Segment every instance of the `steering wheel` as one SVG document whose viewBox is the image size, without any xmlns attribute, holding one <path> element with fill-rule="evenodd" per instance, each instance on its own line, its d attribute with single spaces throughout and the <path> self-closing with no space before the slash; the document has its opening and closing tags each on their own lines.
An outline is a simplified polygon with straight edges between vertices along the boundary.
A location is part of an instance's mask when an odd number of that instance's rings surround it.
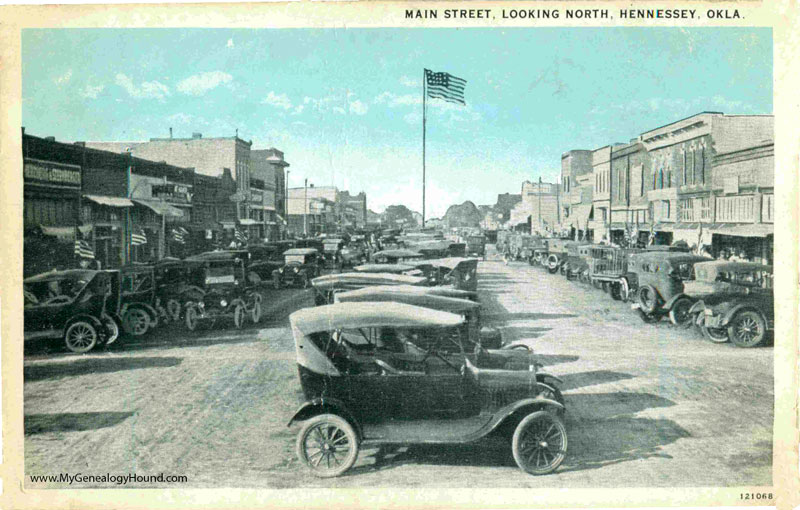
<svg viewBox="0 0 800 510">
<path fill-rule="evenodd" d="M 385 373 L 395 375 L 399 375 L 401 372 L 380 359 L 375 359 L 374 361 L 377 366 Z"/>
</svg>

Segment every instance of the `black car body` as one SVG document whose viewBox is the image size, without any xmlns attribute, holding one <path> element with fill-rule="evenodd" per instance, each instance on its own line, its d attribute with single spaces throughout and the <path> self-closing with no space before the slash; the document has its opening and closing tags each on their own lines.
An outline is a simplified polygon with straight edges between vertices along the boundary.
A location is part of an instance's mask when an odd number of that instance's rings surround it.
<svg viewBox="0 0 800 510">
<path fill-rule="evenodd" d="M 461 356 L 444 355 L 433 348 L 443 339 L 460 343 L 461 336 L 457 331 L 465 321 L 459 315 L 398 303 L 344 303 L 300 310 L 289 317 L 295 342 L 299 376 L 305 400 L 288 424 L 303 422 L 296 444 L 298 459 L 318 477 L 340 476 L 354 464 L 360 447 L 384 444 L 460 444 L 474 442 L 490 435 L 504 436 L 511 440 L 512 452 L 519 467 L 532 474 L 550 473 L 560 465 L 566 455 L 567 433 L 559 415 L 564 405 L 545 396 L 547 392 L 536 380 L 535 365 L 528 370 L 485 369 L 476 366 L 460 348 Z"/>
<path fill-rule="evenodd" d="M 186 328 L 192 331 L 200 325 L 213 325 L 218 322 L 231 319 L 235 328 L 241 328 L 248 317 L 255 324 L 261 320 L 262 298 L 246 277 L 246 267 L 241 253 L 234 251 L 221 251 L 219 252 L 209 252 L 185 259 L 189 266 L 189 283 L 199 288 L 203 292 L 197 301 L 187 302 L 185 306 L 184 321 Z"/>
<path fill-rule="evenodd" d="M 67 348 L 72 352 L 85 353 L 98 346 L 111 344 L 118 338 L 121 321 L 116 313 L 119 308 L 119 274 L 114 271 L 74 270 L 48 272 L 27 278 L 23 281 L 24 309 L 24 337 L 26 342 L 40 338 L 50 339 L 54 338 L 63 339 Z"/>
<path fill-rule="evenodd" d="M 767 332 L 774 329 L 774 311 L 773 270 L 772 266 L 745 262 L 714 261 L 695 264 L 695 274 L 694 279 L 686 282 L 684 292 L 692 298 L 697 300 L 688 312 L 708 340 L 716 342 L 730 341 L 740 347 L 756 347 L 764 344 L 767 339 Z"/>
<path fill-rule="evenodd" d="M 319 252 L 313 248 L 294 248 L 284 252 L 284 265 L 280 268 L 272 272 L 272 279 L 274 288 L 278 289 L 287 286 L 298 286 L 304 288 L 309 287 L 311 280 L 319 275 L 321 271 L 321 262 Z"/>
</svg>

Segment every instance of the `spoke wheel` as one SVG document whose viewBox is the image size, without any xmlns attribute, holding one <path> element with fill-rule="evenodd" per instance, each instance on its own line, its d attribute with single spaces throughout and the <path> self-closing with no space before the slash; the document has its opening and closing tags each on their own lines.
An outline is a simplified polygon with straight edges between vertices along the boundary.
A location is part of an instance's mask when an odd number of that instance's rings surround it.
<svg viewBox="0 0 800 510">
<path fill-rule="evenodd" d="M 658 293 L 651 285 L 645 285 L 639 289 L 638 296 L 639 303 L 643 311 L 649 314 L 653 313 L 656 309 L 658 304 Z"/>
<path fill-rule="evenodd" d="M 340 417 L 332 414 L 322 414 L 309 419 L 305 424 L 298 435 L 296 446 L 297 455 L 302 464 L 316 476 L 325 478 L 339 476 L 350 468 L 355 463 L 358 453 L 358 439 L 352 426 L 346 421 Z"/>
<path fill-rule="evenodd" d="M 187 330 L 192 331 L 196 331 L 198 324 L 198 311 L 194 305 L 190 305 L 186 310 L 185 315 L 185 323 Z"/>
<path fill-rule="evenodd" d="M 130 308 L 125 313 L 123 317 L 123 327 L 126 333 L 135 336 L 141 336 L 148 332 L 150 324 L 150 318 L 148 313 L 144 310 L 140 308 Z"/>
<path fill-rule="evenodd" d="M 260 300 L 259 302 L 258 300 L 254 302 L 253 307 L 251 313 L 251 318 L 254 324 L 256 324 L 260 321 L 262 312 Z"/>
<path fill-rule="evenodd" d="M 69 326 L 66 331 L 64 337 L 66 346 L 71 352 L 78 353 L 85 353 L 91 350 L 97 344 L 98 336 L 97 332 L 94 326 L 88 322 L 84 321 L 77 321 Z"/>
<path fill-rule="evenodd" d="M 762 344 L 766 337 L 766 325 L 764 320 L 759 313 L 752 310 L 747 310 L 737 313 L 731 321 L 728 327 L 728 336 L 733 343 L 737 346 L 747 348 L 756 347 Z"/>
<path fill-rule="evenodd" d="M 237 304 L 234 309 L 233 315 L 233 319 L 234 325 L 236 329 L 240 329 L 243 325 L 244 319 L 244 315 L 245 311 L 244 308 L 241 304 Z"/>
<path fill-rule="evenodd" d="M 512 443 L 512 453 L 517 464 L 522 470 L 535 475 L 540 475 L 553 472 L 563 461 L 566 455 L 567 447 L 567 437 L 566 430 L 561 420 L 551 413 L 544 411 L 537 411 L 526 416 L 517 427 L 514 433 Z"/>
<path fill-rule="evenodd" d="M 693 317 L 689 312 L 693 304 L 692 300 L 685 298 L 680 298 L 674 303 L 669 312 L 669 318 L 671 323 L 676 326 L 685 329 L 690 327 L 693 323 Z"/>
<path fill-rule="evenodd" d="M 175 299 L 169 299 L 167 303 L 167 312 L 171 320 L 176 321 L 176 322 L 180 319 L 181 305 L 179 301 Z"/>
<path fill-rule="evenodd" d="M 710 328 L 705 326 L 701 326 L 700 328 L 703 335 L 706 339 L 714 343 L 725 343 L 729 341 L 728 333 L 726 328 Z"/>
</svg>

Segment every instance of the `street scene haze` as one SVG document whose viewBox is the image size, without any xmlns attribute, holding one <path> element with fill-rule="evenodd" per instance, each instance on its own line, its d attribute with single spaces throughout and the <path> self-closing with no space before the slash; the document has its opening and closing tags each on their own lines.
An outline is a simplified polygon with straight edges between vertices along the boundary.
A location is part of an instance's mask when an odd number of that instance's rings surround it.
<svg viewBox="0 0 800 510">
<path fill-rule="evenodd" d="M 772 485 L 775 173 L 771 30 L 709 28 L 512 29 L 71 29 L 22 31 L 24 282 L 24 379 L 25 483 L 28 488 L 377 487 L 723 487 Z"/>
</svg>

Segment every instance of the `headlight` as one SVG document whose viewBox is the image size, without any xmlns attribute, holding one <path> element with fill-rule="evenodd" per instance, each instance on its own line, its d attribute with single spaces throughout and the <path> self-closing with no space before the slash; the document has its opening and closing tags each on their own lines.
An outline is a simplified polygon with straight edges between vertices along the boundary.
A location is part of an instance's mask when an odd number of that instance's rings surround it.
<svg viewBox="0 0 800 510">
<path fill-rule="evenodd" d="M 224 299 L 223 298 L 220 302 L 220 306 L 224 308 L 225 307 L 227 306 L 228 302 Z"/>
<path fill-rule="evenodd" d="M 293 269 L 294 273 L 298 273 L 299 272 L 299 268 L 297 267 L 296 267 Z"/>
</svg>

